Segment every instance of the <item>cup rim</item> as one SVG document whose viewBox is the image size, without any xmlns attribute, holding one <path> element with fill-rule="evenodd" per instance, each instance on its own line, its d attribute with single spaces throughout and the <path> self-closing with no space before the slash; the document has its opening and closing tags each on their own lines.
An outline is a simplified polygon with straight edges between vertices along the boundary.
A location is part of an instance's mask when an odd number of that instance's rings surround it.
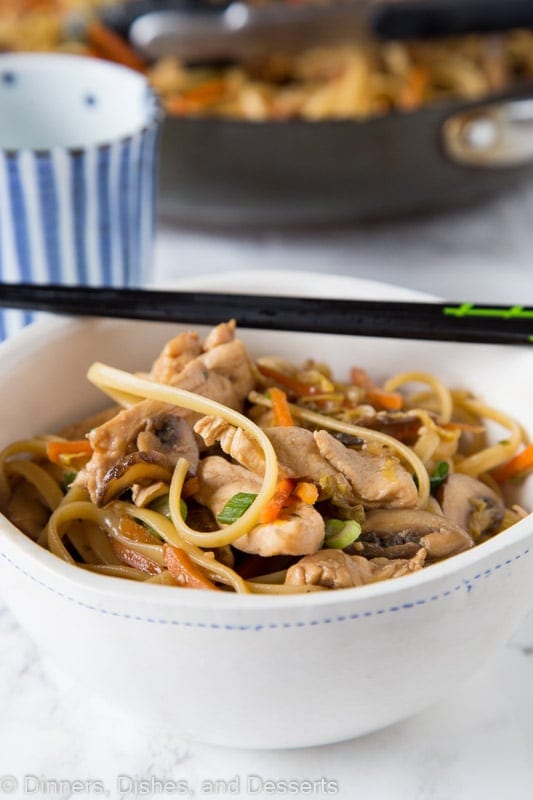
<svg viewBox="0 0 533 800">
<path fill-rule="evenodd" d="M 139 82 L 144 84 L 147 100 L 148 111 L 144 125 L 134 132 L 120 136 L 112 141 L 104 141 L 86 145 L 67 146 L 57 145 L 42 148 L 22 147 L 15 149 L 8 147 L 4 148 L 0 147 L 0 151 L 6 159 L 17 159 L 22 152 L 30 152 L 36 157 L 48 157 L 55 151 L 65 152 L 73 156 L 80 155 L 90 149 L 100 152 L 104 152 L 119 144 L 123 144 L 138 136 L 144 136 L 160 126 L 165 116 L 164 108 L 157 94 L 144 74 L 136 71 L 122 64 L 102 59 L 97 59 L 91 56 L 66 53 L 44 52 L 19 52 L 14 53 L 0 53 L 0 70 L 4 64 L 28 63 L 41 61 L 51 63 L 59 63 L 60 61 L 83 62 L 92 66 L 97 65 L 99 69 L 108 69 L 115 72 L 121 71 L 129 78 L 137 78 Z"/>
</svg>

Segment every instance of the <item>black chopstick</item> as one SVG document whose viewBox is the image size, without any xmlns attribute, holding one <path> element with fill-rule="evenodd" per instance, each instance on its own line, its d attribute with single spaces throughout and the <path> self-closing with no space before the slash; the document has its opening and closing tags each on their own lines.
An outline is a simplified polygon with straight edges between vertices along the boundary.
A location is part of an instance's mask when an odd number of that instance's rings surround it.
<svg viewBox="0 0 533 800">
<path fill-rule="evenodd" d="M 439 303 L 356 300 L 277 296 L 262 296 L 190 291 L 177 291 L 0 283 L 0 307 L 74 315 L 120 318 L 201 325 L 211 325 L 234 318 L 240 327 L 364 336 L 501 344 L 533 344 L 533 309 L 521 306 L 483 306 L 458 302 Z"/>
</svg>

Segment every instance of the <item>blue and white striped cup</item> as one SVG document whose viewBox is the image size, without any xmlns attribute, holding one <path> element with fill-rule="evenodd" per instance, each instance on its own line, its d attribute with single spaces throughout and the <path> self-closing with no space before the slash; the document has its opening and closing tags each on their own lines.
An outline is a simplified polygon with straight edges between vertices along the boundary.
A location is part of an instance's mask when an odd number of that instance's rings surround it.
<svg viewBox="0 0 533 800">
<path fill-rule="evenodd" d="M 158 137 L 162 113 L 156 97 L 142 75 L 124 67 L 88 57 L 58 54 L 0 54 L 0 281 L 121 286 L 138 286 L 149 281 L 154 230 Z M 0 341 L 31 320 L 31 314 L 11 310 L 0 313 Z"/>
</svg>

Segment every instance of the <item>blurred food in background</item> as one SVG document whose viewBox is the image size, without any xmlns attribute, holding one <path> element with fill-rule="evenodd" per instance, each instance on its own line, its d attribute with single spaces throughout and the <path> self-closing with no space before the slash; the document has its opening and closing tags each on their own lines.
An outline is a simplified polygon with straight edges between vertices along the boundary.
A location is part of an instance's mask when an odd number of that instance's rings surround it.
<svg viewBox="0 0 533 800">
<path fill-rule="evenodd" d="M 98 12 L 105 6 L 113 6 L 113 0 L 0 0 L 0 51 L 56 51 L 75 54 L 95 56 L 122 63 L 135 69 L 145 70 L 146 64 L 125 42 L 99 20 Z"/>
<path fill-rule="evenodd" d="M 429 103 L 450 99 L 472 100 L 503 91 L 518 80 L 533 77 L 533 32 L 515 31 L 506 34 L 483 37 L 473 35 L 436 42 L 390 43 L 365 43 L 314 48 L 292 57 L 276 54 L 259 63 L 215 70 L 188 68 L 170 56 L 149 68 L 150 80 L 161 96 L 169 113 L 185 115 L 204 114 L 253 120 L 300 118 L 308 120 L 343 118 L 367 118 L 394 110 L 411 111 Z"/>
<path fill-rule="evenodd" d="M 342 45 L 313 48 L 294 55 L 273 52 L 266 58 L 245 64 L 220 66 L 190 66 L 170 55 L 153 64 L 145 63 L 131 47 L 98 19 L 98 7 L 112 4 L 112 0 L 0 0 L 0 51 L 51 50 L 92 55 L 124 63 L 131 67 L 145 71 L 170 115 L 190 117 L 212 116 L 253 121 L 282 120 L 366 119 L 393 111 L 413 111 L 423 106 L 444 101 L 473 100 L 504 92 L 516 84 L 533 77 L 533 31 L 519 30 L 499 34 L 465 36 L 421 42 L 357 42 L 350 46 Z M 75 25 L 76 12 L 93 15 L 89 24 Z"/>
</svg>

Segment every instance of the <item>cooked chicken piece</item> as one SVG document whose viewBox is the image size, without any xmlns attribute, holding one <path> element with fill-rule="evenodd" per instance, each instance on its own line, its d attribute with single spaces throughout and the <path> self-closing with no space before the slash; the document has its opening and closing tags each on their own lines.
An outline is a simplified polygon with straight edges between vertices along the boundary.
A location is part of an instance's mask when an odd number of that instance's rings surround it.
<svg viewBox="0 0 533 800">
<path fill-rule="evenodd" d="M 215 516 L 219 514 L 228 501 L 238 492 L 256 494 L 261 490 L 262 480 L 259 476 L 239 465 L 234 464 L 219 456 L 210 456 L 200 461 L 197 474 L 200 488 L 193 497 L 201 504 L 208 507 Z"/>
<path fill-rule="evenodd" d="M 173 380 L 183 369 L 187 364 L 202 353 L 202 347 L 197 333 L 189 331 L 180 333 L 166 344 L 158 358 L 154 362 L 150 374 L 150 378 L 157 382 L 167 384 L 171 384 Z"/>
<path fill-rule="evenodd" d="M 345 505 L 356 503 L 352 489 L 344 475 L 333 468 L 329 462 L 321 456 L 311 431 L 295 426 L 288 427 L 271 427 L 264 430 L 272 443 L 277 456 L 281 475 L 313 482 L 320 488 L 320 500 L 331 497 Z M 223 451 L 247 468 L 258 474 L 264 474 L 264 458 L 261 450 L 255 441 L 243 431 L 218 418 L 212 417 L 204 417 L 195 424 L 194 431 L 202 436 L 206 445 L 210 446 L 219 442 Z"/>
<path fill-rule="evenodd" d="M 157 401 L 144 400 L 122 411 L 106 423 L 94 429 L 88 437 L 93 449 L 93 454 L 85 467 L 78 475 L 75 481 L 76 485 L 86 487 L 93 502 L 97 505 L 102 505 L 113 468 L 123 461 L 125 457 L 136 451 L 136 443 L 140 434 L 148 427 L 152 431 L 145 437 L 141 437 L 139 444 L 143 452 L 147 452 L 149 442 L 155 447 L 148 452 L 160 454 L 170 469 L 170 463 L 165 452 L 165 444 L 154 434 L 154 429 L 170 428 L 169 418 L 173 416 L 178 418 L 186 416 L 186 411 Z M 193 455 L 189 437 L 182 453 L 194 466 L 198 457 Z M 174 447 L 174 465 L 180 454 L 180 447 Z M 194 437 L 190 428 L 190 436 Z M 189 424 L 183 419 L 184 424 Z"/>
<path fill-rule="evenodd" d="M 321 455 L 325 458 L 348 479 L 357 498 L 368 508 L 382 507 L 389 508 L 402 508 L 415 506 L 418 498 L 416 486 L 410 473 L 403 467 L 398 458 L 389 453 L 376 455 L 364 450 L 349 449 L 323 429 L 315 432 L 314 437 Z"/>
<path fill-rule="evenodd" d="M 243 430 L 232 425 L 220 417 L 204 416 L 194 424 L 194 432 L 201 436 L 206 446 L 210 447 L 219 442 L 221 449 L 246 468 L 259 475 L 263 475 L 265 464 L 263 452 L 257 441 Z"/>
<path fill-rule="evenodd" d="M 325 534 L 324 522 L 321 516 L 313 507 L 299 501 L 294 501 L 276 521 L 266 524 L 258 524 L 251 531 L 234 542 L 233 546 L 245 552 L 258 554 L 262 556 L 285 555 L 301 555 L 314 552 L 321 546 Z M 195 500 L 208 507 L 215 516 L 220 513 L 228 501 L 239 492 L 258 494 L 262 484 L 261 478 L 238 464 L 233 464 L 218 456 L 211 456 L 201 461 L 198 470 L 200 489 L 194 496 Z"/>
<path fill-rule="evenodd" d="M 90 460 L 78 475 L 75 482 L 77 486 L 85 486 L 94 504 L 102 505 L 104 496 L 108 494 L 107 485 L 115 476 L 116 468 L 123 464 L 125 458 L 138 451 L 160 458 L 158 462 L 167 466 L 170 471 L 181 455 L 190 463 L 190 470 L 195 470 L 198 463 L 198 448 L 190 424 L 183 418 L 187 412 L 183 409 L 161 403 L 156 400 L 142 400 L 141 402 L 122 411 L 110 420 L 91 431 L 88 437 L 94 451 Z"/>
<path fill-rule="evenodd" d="M 249 355 L 244 345 L 240 340 L 236 340 L 225 343 L 206 351 L 200 359 L 206 369 L 227 379 L 232 385 L 236 398 L 236 403 L 231 406 L 240 408 L 243 402 L 256 383 Z"/>
<path fill-rule="evenodd" d="M 342 471 L 335 468 L 320 451 L 312 432 L 297 426 L 288 427 L 272 427 L 264 430 L 273 445 L 280 464 L 288 477 L 307 480 L 315 483 L 321 490 L 320 500 L 331 496 L 334 503 L 338 502 L 348 506 L 356 503 L 357 499 L 349 482 Z"/>
<path fill-rule="evenodd" d="M 208 335 L 202 345 L 197 333 L 192 331 L 183 332 L 167 343 L 159 356 L 153 364 L 150 375 L 154 381 L 166 384 L 174 384 L 176 377 L 181 373 L 185 366 L 204 352 L 211 350 L 219 345 L 226 344 L 234 340 L 235 321 L 218 324 Z"/>
<path fill-rule="evenodd" d="M 496 492 L 485 484 L 470 476 L 457 473 L 450 474 L 439 488 L 437 495 L 444 516 L 469 532 L 476 540 L 485 534 L 489 535 L 499 529 L 505 513 L 505 506 L 502 500 Z"/>
<path fill-rule="evenodd" d="M 245 398 L 255 383 L 250 360 L 243 344 L 238 340 L 229 340 L 232 334 L 231 323 L 225 326 L 218 326 L 213 333 L 210 349 L 189 361 L 179 373 L 175 374 L 167 370 L 169 358 L 187 341 L 190 353 L 194 347 L 191 339 L 181 339 L 181 345 L 176 344 L 165 356 L 160 357 L 159 366 L 154 367 L 158 373 L 167 377 L 172 385 L 220 402 L 232 408 L 240 409 Z M 86 486 L 92 499 L 97 505 L 101 505 L 107 493 L 108 473 L 127 455 L 136 449 L 136 441 L 142 431 L 154 432 L 161 444 L 161 437 L 156 434 L 161 430 L 165 439 L 167 431 L 177 426 L 169 421 L 171 417 L 180 418 L 192 424 L 200 416 L 196 413 L 152 400 L 143 400 L 130 408 L 123 410 L 106 423 L 94 429 L 89 436 L 93 451 L 93 456 L 76 480 L 77 485 Z M 140 447 L 144 450 L 155 441 L 146 437 L 140 440 Z M 156 452 L 165 451 L 165 443 L 156 446 Z M 194 469 L 195 461 L 189 448 L 188 452 Z M 223 341 L 219 346 L 215 341 Z"/>
<path fill-rule="evenodd" d="M 259 524 L 246 535 L 233 542 L 234 547 L 247 553 L 256 554 L 266 557 L 280 555 L 302 555 L 316 552 L 321 546 L 324 540 L 325 530 L 324 520 L 314 507 L 297 500 L 284 510 L 278 519 L 271 523 Z"/>
<path fill-rule="evenodd" d="M 231 320 L 227 323 L 221 323 L 213 328 L 204 341 L 202 350 L 207 351 L 224 344 L 226 344 L 234 340 L 235 336 L 236 320 Z"/>
<path fill-rule="evenodd" d="M 169 476 L 179 457 L 187 458 L 190 473 L 194 475 L 198 462 L 198 448 L 194 434 L 188 422 L 180 416 L 184 410 L 151 400 L 145 400 L 121 412 L 108 422 L 92 431 L 88 437 L 93 448 L 93 454 L 86 466 L 76 477 L 76 485 L 85 486 L 95 504 L 101 505 L 110 499 L 109 483 L 123 474 L 127 466 L 132 466 L 131 456 L 137 453 L 142 453 L 146 462 L 157 463 L 166 468 Z"/>
<path fill-rule="evenodd" d="M 474 543 L 469 533 L 453 522 L 439 515 L 418 509 L 386 509 L 369 512 L 363 524 L 361 535 L 351 548 L 352 552 L 369 557 L 410 557 L 416 549 L 425 548 L 430 559 L 440 559 L 459 553 L 472 547 Z"/>
<path fill-rule="evenodd" d="M 118 462 L 131 450 L 130 445 L 136 438 L 146 423 L 146 419 L 163 411 L 168 407 L 164 404 L 150 400 L 145 400 L 127 409 L 123 410 L 103 424 L 93 429 L 88 435 L 93 451 L 91 458 L 83 470 L 79 472 L 74 482 L 78 486 L 87 488 L 92 501 L 97 505 L 102 505 L 110 478 L 109 473 Z"/>
<path fill-rule="evenodd" d="M 180 373 L 171 380 L 172 385 L 217 401 L 222 404 L 238 410 L 242 409 L 242 403 L 255 384 L 255 380 L 249 358 L 244 345 L 238 339 L 227 344 L 223 344 L 202 354 L 188 363 Z"/>
<path fill-rule="evenodd" d="M 423 568 L 426 553 L 423 549 L 419 550 L 414 557 L 408 560 L 402 559 L 391 561 L 385 558 L 370 560 L 360 556 L 349 555 L 341 550 L 333 549 L 324 549 L 303 558 L 288 569 L 285 584 L 300 586 L 307 585 L 317 585 L 334 589 L 355 587 L 405 575 Z"/>
</svg>

